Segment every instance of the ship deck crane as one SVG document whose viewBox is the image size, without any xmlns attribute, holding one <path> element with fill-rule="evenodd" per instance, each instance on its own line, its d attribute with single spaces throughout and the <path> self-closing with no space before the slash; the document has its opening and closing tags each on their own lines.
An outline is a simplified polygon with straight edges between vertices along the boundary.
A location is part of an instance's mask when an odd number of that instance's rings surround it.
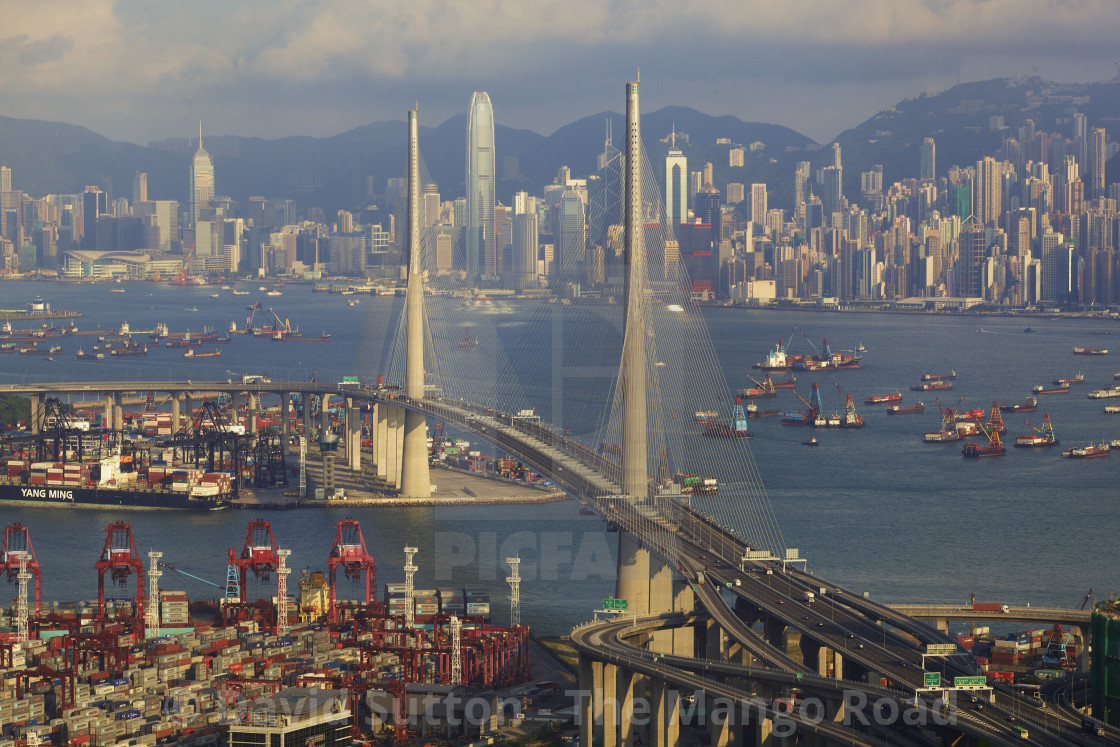
<svg viewBox="0 0 1120 747">
<path fill-rule="evenodd" d="M 1090 588 L 1087 593 L 1080 607 L 1080 610 L 1084 610 L 1091 598 L 1094 590 Z"/>
</svg>

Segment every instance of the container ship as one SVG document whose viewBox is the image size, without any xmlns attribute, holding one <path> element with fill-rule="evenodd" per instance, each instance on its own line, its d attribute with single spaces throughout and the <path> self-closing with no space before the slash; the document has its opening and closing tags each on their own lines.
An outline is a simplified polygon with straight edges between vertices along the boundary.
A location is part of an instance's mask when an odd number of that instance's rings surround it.
<svg viewBox="0 0 1120 747">
<path fill-rule="evenodd" d="M 1059 441 L 1055 435 L 1049 414 L 1045 414 L 1041 429 L 1035 427 L 1028 421 L 1024 421 L 1035 433 L 1017 437 L 1014 446 L 1023 448 L 1046 447 L 1057 445 Z"/>
<path fill-rule="evenodd" d="M 1106 457 L 1110 455 L 1110 445 L 1106 443 L 1102 443 L 1097 445 L 1091 444 L 1084 447 L 1075 447 L 1062 452 L 1062 457 L 1080 459 Z"/>
</svg>

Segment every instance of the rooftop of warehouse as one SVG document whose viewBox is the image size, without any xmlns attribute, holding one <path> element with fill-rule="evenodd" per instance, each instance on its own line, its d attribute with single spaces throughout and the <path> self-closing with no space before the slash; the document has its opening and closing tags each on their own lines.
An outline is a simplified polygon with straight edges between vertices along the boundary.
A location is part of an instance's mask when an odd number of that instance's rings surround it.
<svg viewBox="0 0 1120 747">
<path fill-rule="evenodd" d="M 271 725 L 272 720 L 287 716 L 287 723 L 307 720 L 333 714 L 348 717 L 349 712 L 344 699 L 338 692 L 311 688 L 292 687 L 281 691 L 273 695 L 256 699 L 247 705 L 245 721 L 249 724 L 258 725 Z"/>
</svg>

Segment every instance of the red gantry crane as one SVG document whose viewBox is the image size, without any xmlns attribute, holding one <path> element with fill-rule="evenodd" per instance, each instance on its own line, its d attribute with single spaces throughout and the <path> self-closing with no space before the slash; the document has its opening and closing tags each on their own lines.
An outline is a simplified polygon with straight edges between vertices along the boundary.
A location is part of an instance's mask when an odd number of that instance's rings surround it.
<svg viewBox="0 0 1120 747">
<path fill-rule="evenodd" d="M 367 606 L 375 602 L 377 585 L 376 576 L 376 565 L 372 556 L 368 553 L 358 520 L 351 518 L 344 518 L 337 523 L 335 539 L 327 562 L 329 570 L 329 581 L 328 594 L 329 602 L 328 615 L 332 623 L 338 623 L 338 610 L 336 605 L 337 571 L 341 566 L 346 578 L 353 580 L 364 576 L 364 595 L 362 599 L 363 604 Z"/>
<path fill-rule="evenodd" d="M 247 590 L 247 575 L 250 570 L 259 581 L 266 582 L 279 565 L 278 547 L 274 538 L 269 521 L 256 519 L 249 523 L 246 538 L 240 556 L 237 560 L 239 576 L 240 596 L 243 603 L 248 601 Z"/>
<path fill-rule="evenodd" d="M 106 614 L 104 587 L 105 572 L 109 571 L 113 585 L 124 586 L 130 576 L 135 575 L 137 584 L 135 614 L 138 627 L 143 632 L 145 595 L 143 563 L 133 541 L 130 525 L 125 522 L 113 522 L 107 526 L 105 543 L 100 558 L 95 565 L 98 575 L 98 604 L 99 616 L 104 618 Z"/>
<path fill-rule="evenodd" d="M 29 534 L 28 527 L 18 523 L 13 523 L 6 526 L 2 547 L 0 545 L 0 573 L 6 573 L 9 582 L 16 582 L 20 570 L 21 562 L 25 562 L 27 572 L 31 573 L 34 579 L 34 610 L 37 616 L 41 607 L 41 570 Z"/>
</svg>

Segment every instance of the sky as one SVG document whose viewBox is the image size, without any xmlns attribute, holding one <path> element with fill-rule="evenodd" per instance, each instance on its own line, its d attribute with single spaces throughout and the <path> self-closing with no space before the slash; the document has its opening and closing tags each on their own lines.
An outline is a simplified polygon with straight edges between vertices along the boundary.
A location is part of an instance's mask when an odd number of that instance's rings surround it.
<svg viewBox="0 0 1120 747">
<path fill-rule="evenodd" d="M 419 103 L 422 125 L 433 126 L 467 109 L 473 90 L 489 92 L 498 124 L 547 134 L 583 116 L 623 109 L 624 83 L 641 73 L 643 110 L 682 104 L 709 114 L 786 125 L 824 144 L 901 99 L 947 89 L 956 83 L 1017 75 L 1037 75 L 1056 82 L 1097 81 L 1117 75 L 1120 55 L 1114 36 L 1120 25 L 1120 2 L 1109 0 L 515 0 L 0 0 L 0 115 L 80 124 L 112 139 L 142 144 L 167 137 L 193 137 L 201 120 L 207 133 L 276 138 L 296 135 L 329 136 L 375 121 L 404 119 L 406 111 Z"/>
</svg>

